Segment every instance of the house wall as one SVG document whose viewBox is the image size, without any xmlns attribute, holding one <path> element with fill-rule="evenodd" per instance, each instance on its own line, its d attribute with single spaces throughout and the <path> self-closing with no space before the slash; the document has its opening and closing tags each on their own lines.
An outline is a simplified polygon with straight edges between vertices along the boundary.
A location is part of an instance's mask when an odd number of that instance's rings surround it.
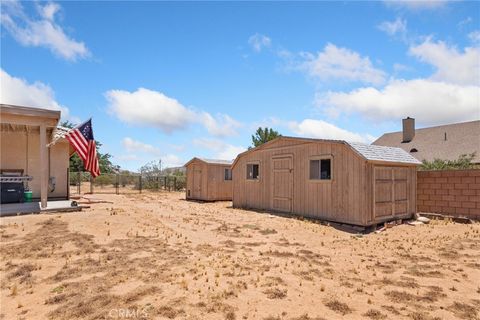
<svg viewBox="0 0 480 320">
<path fill-rule="evenodd" d="M 192 162 L 188 165 L 186 174 L 187 176 L 186 198 L 189 199 L 210 201 L 221 200 L 232 200 L 232 181 L 224 181 L 224 169 L 231 167 L 228 165 L 224 165 L 208 164 L 202 161 L 197 160 Z M 201 170 L 201 175 L 200 192 L 194 192 L 195 184 L 194 170 Z M 198 173 L 196 177 L 198 178 Z"/>
<path fill-rule="evenodd" d="M 19 131 L 5 132 L 1 132 L 1 142 L 0 169 L 23 169 L 25 174 L 33 177 L 33 180 L 28 183 L 28 185 L 32 191 L 34 198 L 40 198 L 40 138 L 38 130 L 32 130 L 29 132 Z M 49 198 L 67 198 L 68 193 L 67 174 L 69 163 L 69 146 L 68 142 L 59 142 L 50 148 L 49 164 L 50 172 L 49 176 L 55 178 L 55 190 L 47 193 Z"/>
<path fill-rule="evenodd" d="M 367 162 L 349 147 L 340 143 L 281 140 L 266 147 L 243 155 L 238 158 L 233 170 L 233 207 L 252 208 L 266 210 L 273 210 L 273 191 L 274 185 L 272 175 L 272 158 L 282 155 L 293 157 L 293 176 L 292 213 L 309 217 L 352 224 L 365 225 L 371 220 L 368 216 L 371 211 L 371 206 L 368 189 L 372 186 L 367 174 Z M 332 181 L 309 180 L 309 159 L 318 156 L 332 156 Z M 246 165 L 250 162 L 260 163 L 260 177 L 259 181 L 246 179 Z"/>
<path fill-rule="evenodd" d="M 417 174 L 418 183 L 417 194 L 417 208 L 419 212 L 448 214 L 448 215 L 468 217 L 474 219 L 480 220 L 480 169 L 473 169 L 471 170 L 456 170 L 434 171 L 419 171 Z"/>
</svg>

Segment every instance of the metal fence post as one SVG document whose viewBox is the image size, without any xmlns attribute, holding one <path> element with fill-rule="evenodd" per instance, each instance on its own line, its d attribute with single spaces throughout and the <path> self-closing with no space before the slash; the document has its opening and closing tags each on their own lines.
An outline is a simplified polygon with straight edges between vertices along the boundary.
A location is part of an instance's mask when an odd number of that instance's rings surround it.
<svg viewBox="0 0 480 320">
<path fill-rule="evenodd" d="M 94 180 L 92 175 L 90 175 L 90 194 L 93 194 L 93 190 L 95 190 L 93 188 Z"/>
<path fill-rule="evenodd" d="M 165 176 L 164 179 L 164 190 L 167 190 L 167 176 Z"/>
<path fill-rule="evenodd" d="M 174 180 L 174 191 L 177 191 L 177 178 L 175 175 Z"/>
<path fill-rule="evenodd" d="M 81 173 L 79 170 L 77 173 L 77 189 L 79 196 L 81 193 Z"/>
<path fill-rule="evenodd" d="M 142 193 L 142 177 L 140 174 L 139 179 L 139 193 Z"/>
<path fill-rule="evenodd" d="M 117 172 L 116 177 L 116 194 L 119 195 L 119 181 L 120 183 L 119 179 L 119 175 Z"/>
</svg>

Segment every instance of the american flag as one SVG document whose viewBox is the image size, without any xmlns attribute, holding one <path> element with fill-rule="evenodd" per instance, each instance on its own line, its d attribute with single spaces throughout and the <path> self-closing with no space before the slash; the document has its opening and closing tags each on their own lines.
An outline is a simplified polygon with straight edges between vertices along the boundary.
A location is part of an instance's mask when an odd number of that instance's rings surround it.
<svg viewBox="0 0 480 320">
<path fill-rule="evenodd" d="M 96 150 L 96 145 L 93 134 L 91 119 L 84 123 L 70 130 L 65 136 L 65 137 L 70 143 L 73 147 L 84 163 L 84 168 L 91 173 L 94 178 L 100 175 L 99 163 Z"/>
</svg>

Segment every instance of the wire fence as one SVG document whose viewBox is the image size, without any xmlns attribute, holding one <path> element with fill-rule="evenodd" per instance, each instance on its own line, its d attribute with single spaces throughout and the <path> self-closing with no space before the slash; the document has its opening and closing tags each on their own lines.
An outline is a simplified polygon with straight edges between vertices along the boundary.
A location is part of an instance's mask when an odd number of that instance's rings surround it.
<svg viewBox="0 0 480 320">
<path fill-rule="evenodd" d="M 103 174 L 93 179 L 89 172 L 69 172 L 69 186 L 71 195 L 88 193 L 93 194 L 116 194 L 139 193 L 146 191 L 180 191 L 185 190 L 186 184 L 186 176 L 170 176 L 130 174 Z"/>
</svg>

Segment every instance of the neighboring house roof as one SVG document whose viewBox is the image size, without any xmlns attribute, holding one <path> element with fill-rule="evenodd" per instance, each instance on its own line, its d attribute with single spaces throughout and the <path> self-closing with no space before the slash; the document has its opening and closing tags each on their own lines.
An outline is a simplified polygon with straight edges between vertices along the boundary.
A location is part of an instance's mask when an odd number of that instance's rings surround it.
<svg viewBox="0 0 480 320">
<path fill-rule="evenodd" d="M 233 167 L 240 157 L 256 150 L 266 148 L 275 143 L 282 140 L 288 140 L 302 142 L 323 142 L 343 144 L 348 146 L 366 160 L 370 161 L 399 163 L 412 164 L 422 164 L 418 160 L 413 157 L 403 150 L 399 148 L 380 146 L 374 146 L 366 144 L 349 142 L 342 140 L 315 139 L 311 138 L 305 138 L 281 136 L 259 146 L 248 150 L 238 155 L 233 163 Z"/>
<path fill-rule="evenodd" d="M 232 165 L 233 161 L 234 160 L 228 160 L 214 159 L 210 159 L 194 157 L 183 166 L 185 166 L 189 165 L 192 162 L 196 160 L 204 162 L 208 164 L 212 164 L 227 165 Z"/>
<path fill-rule="evenodd" d="M 403 135 L 402 131 L 389 133 L 385 134 L 372 143 L 374 145 L 396 147 L 401 148 L 409 153 L 420 161 L 424 160 L 431 161 L 435 159 L 450 160 L 458 159 L 460 155 L 476 152 L 476 155 L 473 161 L 480 164 L 480 120 L 475 121 L 438 126 L 426 128 L 416 129 L 414 138 L 410 142 L 402 143 Z"/>
</svg>

